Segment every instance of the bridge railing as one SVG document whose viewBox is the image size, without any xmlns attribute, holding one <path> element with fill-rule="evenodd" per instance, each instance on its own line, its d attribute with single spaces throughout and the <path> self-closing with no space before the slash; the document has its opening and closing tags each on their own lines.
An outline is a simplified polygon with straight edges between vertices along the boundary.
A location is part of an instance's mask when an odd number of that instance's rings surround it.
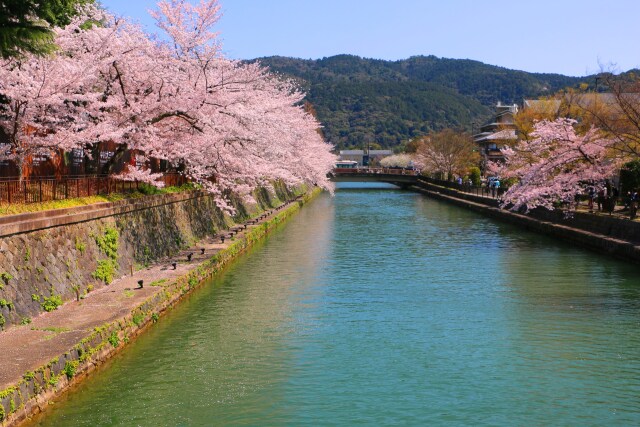
<svg viewBox="0 0 640 427">
<path fill-rule="evenodd" d="M 336 174 L 351 175 L 368 175 L 377 174 L 394 175 L 417 176 L 419 175 L 419 171 L 412 169 L 388 168 L 366 168 L 336 168 L 332 171 Z"/>
</svg>

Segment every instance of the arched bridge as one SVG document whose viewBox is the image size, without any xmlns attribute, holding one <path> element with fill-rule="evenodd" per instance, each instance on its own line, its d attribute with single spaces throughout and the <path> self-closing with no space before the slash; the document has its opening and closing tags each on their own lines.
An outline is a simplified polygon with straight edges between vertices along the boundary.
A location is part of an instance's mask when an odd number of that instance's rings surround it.
<svg viewBox="0 0 640 427">
<path fill-rule="evenodd" d="M 389 183 L 404 188 L 414 185 L 418 180 L 419 171 L 407 169 L 383 168 L 334 168 L 328 175 L 329 179 L 334 182 L 378 182 Z"/>
</svg>

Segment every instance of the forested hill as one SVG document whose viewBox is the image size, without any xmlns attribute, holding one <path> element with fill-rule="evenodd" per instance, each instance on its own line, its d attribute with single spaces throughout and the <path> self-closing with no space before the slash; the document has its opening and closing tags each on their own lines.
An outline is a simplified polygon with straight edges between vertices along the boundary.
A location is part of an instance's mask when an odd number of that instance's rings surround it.
<svg viewBox="0 0 640 427">
<path fill-rule="evenodd" d="M 523 99 L 552 94 L 563 88 L 577 85 L 583 79 L 555 74 L 535 74 L 488 65 L 477 61 L 439 58 L 432 56 L 419 56 L 399 61 L 388 61 L 362 58 L 350 55 L 340 55 L 318 60 L 309 60 L 281 57 L 266 57 L 257 60 L 272 70 L 298 79 L 307 93 L 307 100 L 313 105 L 324 128 L 325 137 L 340 149 L 350 147 L 360 148 L 369 141 L 386 148 L 393 148 L 415 136 L 448 127 L 470 130 L 471 122 L 482 123 L 488 119 L 497 102 L 521 104 Z"/>
</svg>

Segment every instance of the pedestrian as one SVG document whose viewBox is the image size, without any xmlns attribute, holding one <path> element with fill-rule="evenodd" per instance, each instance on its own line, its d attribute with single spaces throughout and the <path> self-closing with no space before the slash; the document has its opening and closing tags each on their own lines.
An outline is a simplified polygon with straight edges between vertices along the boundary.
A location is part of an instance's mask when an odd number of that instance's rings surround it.
<svg viewBox="0 0 640 427">
<path fill-rule="evenodd" d="M 589 186 L 588 191 L 588 208 L 590 213 L 593 213 L 594 203 L 594 202 L 596 195 L 595 189 L 593 186 Z"/>
<path fill-rule="evenodd" d="M 606 187 L 604 187 L 599 190 L 597 194 L 597 201 L 598 211 L 602 211 L 605 202 L 606 196 Z"/>
<path fill-rule="evenodd" d="M 638 189 L 636 189 L 631 192 L 629 211 L 630 218 L 631 220 L 635 219 L 637 213 L 638 203 Z"/>
<path fill-rule="evenodd" d="M 611 187 L 610 191 L 609 192 L 609 196 L 607 202 L 607 206 L 609 214 L 611 215 L 615 209 L 617 202 L 618 195 L 618 191 L 616 187 Z"/>
</svg>

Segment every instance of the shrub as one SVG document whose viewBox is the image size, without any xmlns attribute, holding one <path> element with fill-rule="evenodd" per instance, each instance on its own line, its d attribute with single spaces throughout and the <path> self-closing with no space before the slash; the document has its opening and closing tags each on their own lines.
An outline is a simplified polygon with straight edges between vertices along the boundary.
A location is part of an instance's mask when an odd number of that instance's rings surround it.
<svg viewBox="0 0 640 427">
<path fill-rule="evenodd" d="M 620 172 L 620 179 L 621 191 L 624 196 L 626 193 L 635 189 L 640 188 L 640 160 L 636 160 L 628 163 L 624 165 Z"/>
<path fill-rule="evenodd" d="M 480 186 L 481 184 L 481 172 L 479 168 L 477 167 L 471 167 L 469 171 L 469 177 L 471 180 L 474 186 Z"/>
<path fill-rule="evenodd" d="M 111 259 L 115 261 L 117 258 L 118 245 L 119 233 L 117 229 L 107 227 L 105 231 L 103 236 L 96 236 L 95 239 L 96 243 L 101 251 Z"/>
<path fill-rule="evenodd" d="M 92 273 L 92 277 L 98 280 L 102 280 L 105 284 L 109 284 L 113 279 L 117 266 L 115 262 L 111 259 L 106 259 L 98 261 L 96 270 Z"/>
<path fill-rule="evenodd" d="M 62 372 L 66 375 L 68 379 L 72 379 L 75 374 L 79 363 L 78 361 L 66 361 L 65 366 Z"/>
<path fill-rule="evenodd" d="M 41 304 L 42 309 L 47 312 L 50 312 L 57 309 L 57 308 L 63 304 L 63 303 L 62 299 L 60 295 L 55 295 L 55 294 L 49 297 L 44 297 L 43 301 Z"/>
<path fill-rule="evenodd" d="M 108 341 L 114 348 L 118 347 L 120 340 L 116 331 L 115 331 L 109 336 Z"/>
</svg>

